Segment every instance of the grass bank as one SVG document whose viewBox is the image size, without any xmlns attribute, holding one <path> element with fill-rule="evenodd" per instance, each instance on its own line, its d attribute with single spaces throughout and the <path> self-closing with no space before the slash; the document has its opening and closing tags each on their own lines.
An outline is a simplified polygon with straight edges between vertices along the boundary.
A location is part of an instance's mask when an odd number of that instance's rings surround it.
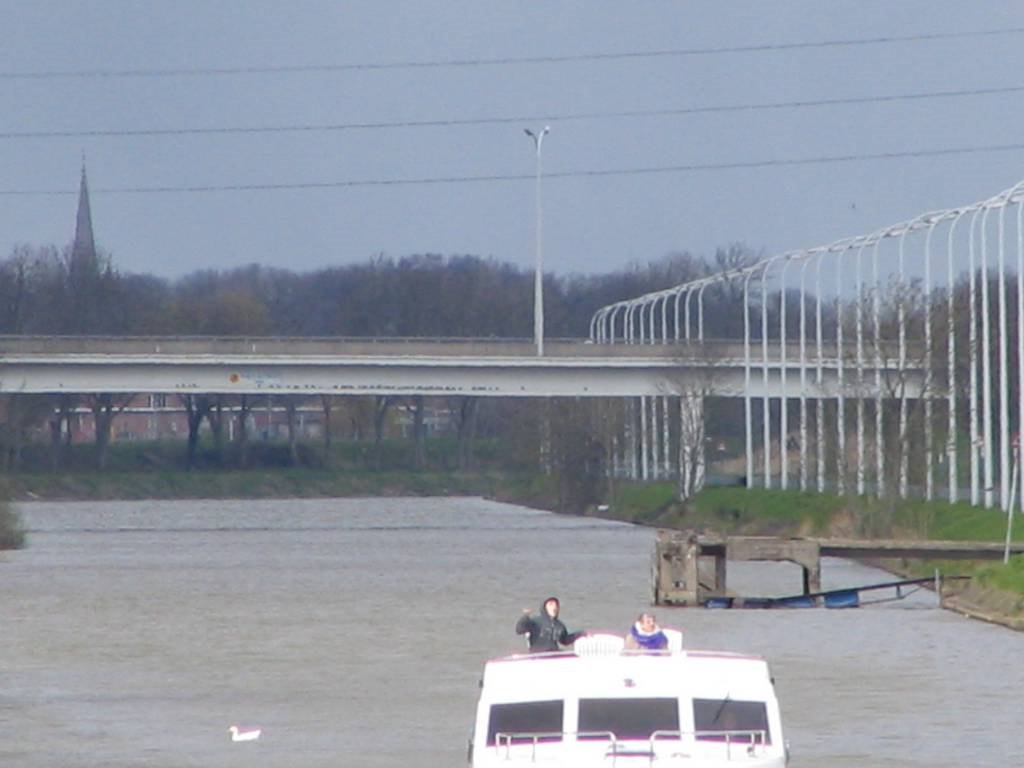
<svg viewBox="0 0 1024 768">
<path fill-rule="evenodd" d="M 678 502 L 672 483 L 628 484 L 620 486 L 604 514 L 624 521 L 669 528 L 684 528 L 711 533 L 745 535 L 822 536 L 869 538 L 896 538 L 1001 542 L 1005 539 L 1006 516 L 998 510 L 974 507 L 966 503 L 930 502 L 919 500 L 882 500 L 824 494 L 725 487 L 708 488 L 686 503 Z M 1018 524 L 1013 533 L 1013 541 L 1024 542 L 1024 524 Z"/>
<path fill-rule="evenodd" d="M 27 472 L 9 476 L 10 496 L 16 500 L 106 500 L 127 499 L 274 498 L 425 496 L 482 496 L 547 508 L 552 496 L 551 483 L 535 474 L 495 471 L 465 472 L 374 470 L 345 471 L 303 468 L 269 468 L 248 470 L 177 470 L 136 472 L 73 472 L 65 473 Z"/>
<path fill-rule="evenodd" d="M 83 443 L 64 447 L 60 456 L 60 468 L 56 472 L 51 465 L 52 456 L 47 445 L 29 444 L 19 454 L 17 470 L 6 475 L 12 499 L 21 500 L 73 500 L 326 497 L 475 495 L 513 499 L 535 506 L 551 508 L 551 483 L 520 462 L 497 440 L 483 439 L 473 442 L 474 471 L 461 472 L 458 442 L 449 436 L 425 440 L 421 470 L 413 470 L 416 460 L 411 442 L 403 440 L 361 441 L 334 441 L 329 448 L 321 444 L 298 443 L 294 454 L 280 441 L 252 441 L 244 458 L 238 446 L 230 442 L 219 451 L 206 436 L 200 443 L 189 469 L 183 441 L 123 441 L 110 445 L 104 470 L 96 470 L 97 459 L 94 447 Z"/>
</svg>

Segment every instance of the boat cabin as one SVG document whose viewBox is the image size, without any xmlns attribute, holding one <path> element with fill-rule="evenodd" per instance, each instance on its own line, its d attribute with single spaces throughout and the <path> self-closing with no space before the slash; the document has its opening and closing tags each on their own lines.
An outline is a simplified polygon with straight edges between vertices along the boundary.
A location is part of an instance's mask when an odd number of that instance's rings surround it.
<svg viewBox="0 0 1024 768">
<path fill-rule="evenodd" d="M 674 642 L 667 651 L 625 650 L 622 637 L 601 635 L 579 639 L 573 651 L 512 656 L 490 660 L 485 667 L 470 754 L 472 768 L 521 764 L 539 764 L 569 768 L 654 765 L 699 768 L 715 766 L 785 767 L 787 756 L 777 699 L 766 662 L 761 658 L 730 653 L 683 650 Z"/>
</svg>

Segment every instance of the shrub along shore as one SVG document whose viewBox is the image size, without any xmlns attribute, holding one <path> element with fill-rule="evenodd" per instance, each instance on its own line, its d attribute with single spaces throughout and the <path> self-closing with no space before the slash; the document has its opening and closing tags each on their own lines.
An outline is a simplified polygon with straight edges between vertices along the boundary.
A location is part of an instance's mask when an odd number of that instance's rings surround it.
<svg viewBox="0 0 1024 768">
<path fill-rule="evenodd" d="M 785 491 L 748 490 L 743 488 L 708 488 L 691 502 L 679 503 L 672 483 L 616 483 L 603 501 L 589 504 L 585 509 L 566 509 L 556 479 L 533 472 L 509 472 L 492 469 L 470 472 L 349 469 L 265 468 L 246 470 L 195 470 L 167 469 L 108 472 L 24 472 L 7 475 L 7 493 L 12 500 L 86 500 L 441 496 L 479 496 L 533 507 L 618 520 L 651 527 L 685 529 L 724 534 L 1004 541 L 1006 518 L 1001 512 L 945 502 L 887 501 Z M 970 585 L 943 595 L 943 605 L 972 616 L 1024 630 L 1024 557 L 1016 556 L 1008 563 L 892 560 L 876 563 L 884 569 L 909 576 L 931 575 L 937 567 L 943 575 L 972 575 Z M 16 513 L 4 509 L 0 514 L 0 548 L 15 548 L 23 543 Z M 1024 541 L 1024 521 L 1014 531 L 1013 541 Z"/>
</svg>

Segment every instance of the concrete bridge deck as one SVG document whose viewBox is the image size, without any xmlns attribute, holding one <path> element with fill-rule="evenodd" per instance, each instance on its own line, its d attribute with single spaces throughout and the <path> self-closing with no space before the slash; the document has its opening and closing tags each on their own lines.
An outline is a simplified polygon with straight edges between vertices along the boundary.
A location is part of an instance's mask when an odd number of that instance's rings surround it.
<svg viewBox="0 0 1024 768">
<path fill-rule="evenodd" d="M 787 345 L 785 357 L 776 349 L 767 362 L 758 363 L 757 350 L 751 350 L 751 382 L 746 387 L 744 345 L 733 340 L 647 344 L 599 344 L 586 340 L 548 340 L 543 357 L 537 356 L 533 342 L 513 339 L 118 337 L 56 337 L 0 336 L 0 393 L 141 392 L 229 394 L 399 394 L 551 397 L 566 396 L 652 396 L 688 393 L 735 397 L 742 395 L 780 397 L 783 390 L 781 370 L 787 371 L 789 397 L 798 397 L 800 369 L 805 372 L 806 397 L 832 397 L 840 389 L 834 348 L 823 352 L 833 357 L 822 359 L 823 383 L 816 384 L 815 363 L 798 364 L 799 345 Z M 849 374 L 841 390 L 854 397 L 856 383 Z M 888 358 L 880 364 L 888 373 L 896 364 Z M 873 368 L 865 374 L 864 383 L 873 382 Z"/>
</svg>

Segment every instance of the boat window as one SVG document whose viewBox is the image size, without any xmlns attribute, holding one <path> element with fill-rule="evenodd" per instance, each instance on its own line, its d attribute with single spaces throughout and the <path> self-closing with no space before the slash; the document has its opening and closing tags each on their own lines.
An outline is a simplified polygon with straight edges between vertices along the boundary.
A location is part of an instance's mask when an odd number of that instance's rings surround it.
<svg viewBox="0 0 1024 768">
<path fill-rule="evenodd" d="M 613 732 L 618 740 L 635 739 L 648 740 L 654 731 L 679 731 L 678 699 L 672 698 L 618 698 L 614 699 L 581 699 L 579 703 L 579 716 L 578 729 L 581 734 L 592 732 Z M 580 735 L 581 739 L 602 737 Z"/>
<path fill-rule="evenodd" d="M 495 745 L 498 734 L 516 735 L 511 740 L 512 744 L 539 741 L 561 741 L 563 729 L 563 701 L 557 700 L 498 704 L 491 705 L 487 741 L 488 745 Z M 543 735 L 539 739 L 531 734 Z M 506 744 L 507 740 L 503 738 L 501 743 Z"/>
<path fill-rule="evenodd" d="M 764 732 L 765 744 L 771 744 L 765 703 L 760 701 L 741 701 L 729 699 L 694 699 L 694 721 L 698 740 L 724 740 L 729 732 L 749 738 L 750 732 Z"/>
</svg>

